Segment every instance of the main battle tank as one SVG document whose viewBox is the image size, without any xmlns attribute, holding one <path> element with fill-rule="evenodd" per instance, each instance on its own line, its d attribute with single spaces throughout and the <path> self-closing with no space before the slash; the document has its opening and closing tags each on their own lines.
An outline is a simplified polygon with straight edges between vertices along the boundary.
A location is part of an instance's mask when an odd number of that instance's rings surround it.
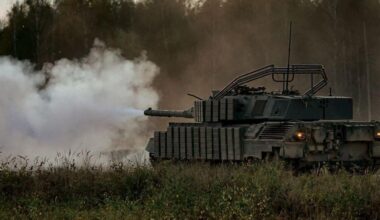
<svg viewBox="0 0 380 220">
<path fill-rule="evenodd" d="M 223 89 L 216 92 L 207 100 L 198 100 L 194 102 L 194 106 L 184 111 L 164 111 L 147 109 L 144 114 L 148 116 L 193 118 L 195 123 L 170 123 L 166 131 L 157 131 L 150 140 L 146 149 L 153 160 L 196 160 L 226 162 L 236 162 L 250 160 L 257 160 L 280 159 L 307 164 L 318 162 L 373 163 L 380 157 L 380 123 L 375 121 L 369 122 L 361 122 L 353 121 L 353 102 L 351 97 L 333 96 L 320 96 L 314 95 L 327 85 L 327 77 L 323 65 L 292 65 L 288 67 L 277 67 L 271 65 L 242 75 L 236 78 Z M 266 92 L 264 87 L 254 88 L 246 85 L 252 81 L 269 76 L 276 82 L 282 83 L 283 89 L 279 92 Z M 289 83 L 301 75 L 310 77 L 310 89 L 302 94 L 288 89 Z"/>
</svg>

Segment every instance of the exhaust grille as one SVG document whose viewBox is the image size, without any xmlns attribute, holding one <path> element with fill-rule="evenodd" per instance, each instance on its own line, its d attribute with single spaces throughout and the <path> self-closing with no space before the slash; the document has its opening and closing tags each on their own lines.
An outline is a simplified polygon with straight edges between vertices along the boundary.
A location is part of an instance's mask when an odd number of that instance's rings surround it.
<svg viewBox="0 0 380 220">
<path fill-rule="evenodd" d="M 283 139 L 285 135 L 292 126 L 293 128 L 293 125 L 291 124 L 268 124 L 270 125 L 266 125 L 265 127 L 262 131 L 259 136 L 259 139 Z"/>
</svg>

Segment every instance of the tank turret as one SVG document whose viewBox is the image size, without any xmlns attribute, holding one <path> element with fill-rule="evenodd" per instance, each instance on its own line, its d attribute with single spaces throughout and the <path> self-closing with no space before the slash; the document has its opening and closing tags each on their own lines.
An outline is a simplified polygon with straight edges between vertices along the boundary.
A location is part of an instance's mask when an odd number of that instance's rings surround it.
<svg viewBox="0 0 380 220">
<path fill-rule="evenodd" d="M 314 96 L 314 94 L 324 87 L 327 83 L 327 77 L 322 65 L 293 65 L 289 68 L 277 68 L 272 65 L 265 67 L 240 76 L 234 80 L 221 90 L 216 92 L 207 100 L 203 100 L 195 101 L 194 106 L 188 110 L 182 111 L 167 111 L 147 109 L 144 113 L 148 116 L 194 118 L 195 122 L 204 123 L 243 123 L 265 121 L 280 121 L 303 120 L 307 121 L 324 120 L 350 120 L 353 116 L 353 107 L 352 98 L 348 97 L 328 96 Z M 292 82 L 297 75 L 310 75 L 311 79 L 311 88 L 302 95 L 297 91 L 289 90 L 282 79 L 278 80 L 285 74 L 289 74 L 287 83 Z M 266 92 L 264 87 L 250 87 L 246 85 L 247 83 L 270 75 L 274 81 L 284 83 L 284 87 L 282 92 Z M 315 75 L 319 75 L 321 79 L 314 85 Z"/>
</svg>

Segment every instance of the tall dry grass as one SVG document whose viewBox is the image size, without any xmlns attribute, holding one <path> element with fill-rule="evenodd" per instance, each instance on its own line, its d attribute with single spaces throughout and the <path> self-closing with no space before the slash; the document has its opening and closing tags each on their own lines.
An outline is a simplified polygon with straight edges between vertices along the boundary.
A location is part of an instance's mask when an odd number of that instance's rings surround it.
<svg viewBox="0 0 380 220">
<path fill-rule="evenodd" d="M 0 168 L 0 218 L 65 219 L 94 219 L 137 219 L 267 219 L 277 218 L 282 219 L 375 219 L 380 217 L 380 177 L 373 173 L 354 175 L 341 170 L 335 173 L 326 172 L 295 174 L 281 163 L 266 163 L 250 165 L 212 165 L 205 163 L 181 163 L 163 162 L 154 167 L 126 165 L 122 163 L 114 162 L 106 166 L 92 165 L 91 158 L 87 158 L 88 163 L 78 163 L 76 159 L 58 158 L 62 163 L 56 164 L 43 160 L 30 161 L 26 158 L 15 157 L 2 161 Z"/>
</svg>

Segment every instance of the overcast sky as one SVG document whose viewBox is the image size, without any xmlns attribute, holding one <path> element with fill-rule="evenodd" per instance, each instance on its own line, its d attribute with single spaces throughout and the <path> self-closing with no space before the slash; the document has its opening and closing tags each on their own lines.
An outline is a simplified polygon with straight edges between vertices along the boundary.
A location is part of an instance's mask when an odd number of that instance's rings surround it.
<svg viewBox="0 0 380 220">
<path fill-rule="evenodd" d="M 14 2 L 18 1 L 16 0 L 0 0 L 0 18 L 5 18 L 3 17 L 7 14 L 6 13 Z"/>
</svg>

